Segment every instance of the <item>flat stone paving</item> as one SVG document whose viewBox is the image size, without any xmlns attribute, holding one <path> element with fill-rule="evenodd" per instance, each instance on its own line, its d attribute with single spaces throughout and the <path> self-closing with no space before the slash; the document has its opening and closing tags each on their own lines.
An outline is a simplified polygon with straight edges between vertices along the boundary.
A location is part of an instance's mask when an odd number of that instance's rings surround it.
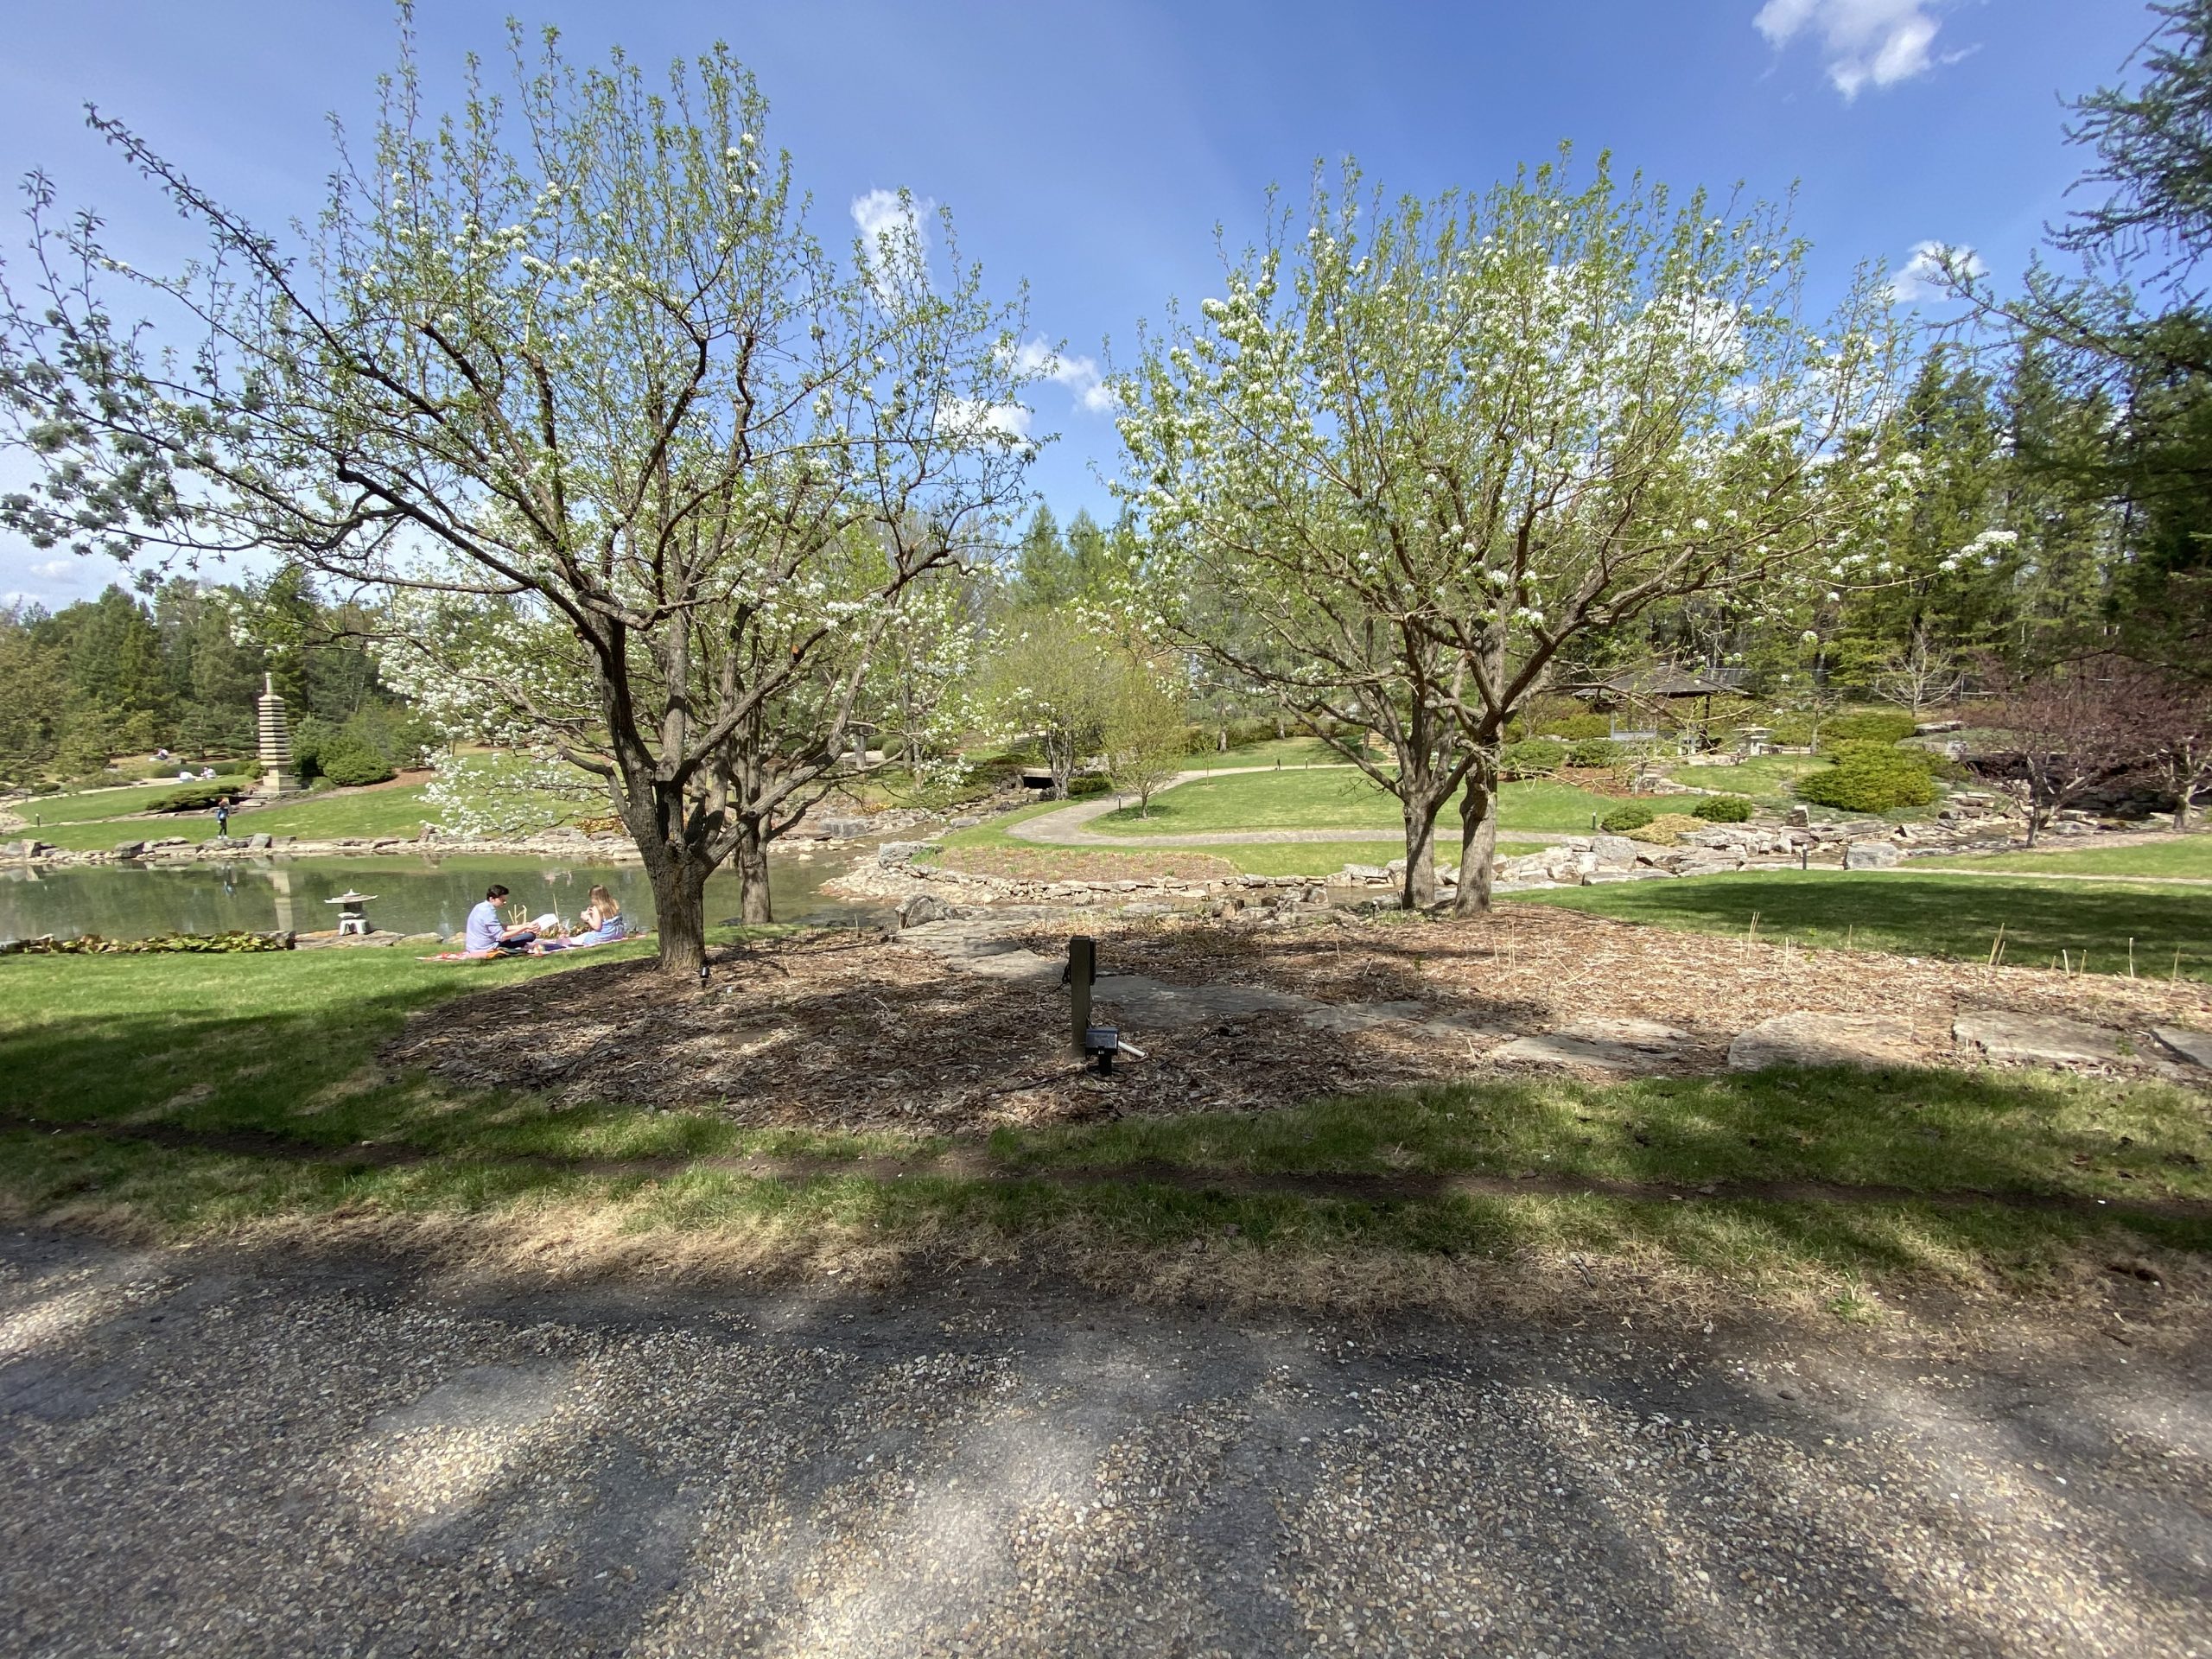
<svg viewBox="0 0 2212 1659">
<path fill-rule="evenodd" d="M 22 1656 L 133 1654 L 927 1655 L 2184 1655 L 2212 1653 L 2212 1341 L 2159 1330 L 2156 1288 L 2115 1279 L 2114 1301 L 2055 1337 L 2011 1327 L 1815 1324 L 1573 1310 L 1545 1323 L 1360 1325 L 1137 1309 L 1076 1289 L 985 1268 L 905 1287 L 713 1291 L 629 1281 L 550 1290 L 384 1255 L 121 1251 L 46 1232 L 0 1234 L 0 1651 Z"/>
</svg>

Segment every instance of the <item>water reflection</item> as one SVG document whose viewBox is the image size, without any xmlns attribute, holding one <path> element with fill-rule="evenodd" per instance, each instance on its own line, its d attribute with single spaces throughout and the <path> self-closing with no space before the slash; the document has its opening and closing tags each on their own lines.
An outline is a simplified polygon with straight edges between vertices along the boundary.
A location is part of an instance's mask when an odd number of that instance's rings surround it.
<svg viewBox="0 0 2212 1659">
<path fill-rule="evenodd" d="M 324 902 L 353 887 L 377 896 L 366 911 L 378 930 L 454 935 L 490 882 L 501 881 L 533 915 L 553 912 L 573 922 L 594 883 L 607 886 L 628 918 L 650 926 L 653 912 L 650 886 L 639 867 L 480 857 L 385 856 L 365 859 L 235 860 L 168 868 L 124 865 L 45 869 L 0 865 L 0 938 L 94 934 L 124 939 L 175 931 L 205 933 L 233 930 L 308 931 L 334 927 L 337 908 Z M 821 883 L 847 867 L 842 859 L 790 855 L 772 860 L 772 896 L 779 921 L 858 920 L 879 916 L 881 908 L 822 894 Z M 741 901 L 735 875 L 725 871 L 709 882 L 707 914 L 711 922 L 735 916 Z"/>
</svg>

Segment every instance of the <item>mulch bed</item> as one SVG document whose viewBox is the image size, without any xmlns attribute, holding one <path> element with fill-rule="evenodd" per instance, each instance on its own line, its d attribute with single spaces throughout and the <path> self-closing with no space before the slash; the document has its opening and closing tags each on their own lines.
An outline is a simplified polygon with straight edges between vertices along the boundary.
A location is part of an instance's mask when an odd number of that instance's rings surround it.
<svg viewBox="0 0 2212 1659">
<path fill-rule="evenodd" d="M 609 1101 L 706 1109 L 745 1125 L 961 1132 L 1122 1115 L 1267 1109 L 1332 1092 L 1484 1073 L 1475 1046 L 1398 1023 L 1342 1033 L 1277 1014 L 1249 1014 L 1175 1033 L 1128 1032 L 1148 1057 L 1101 1080 L 1065 1054 L 1066 995 L 1055 986 L 988 978 L 958 969 L 918 947 L 823 932 L 758 942 L 719 960 L 705 992 L 658 977 L 649 961 L 601 963 L 455 999 L 416 1017 L 384 1057 L 461 1085 L 534 1091 L 562 1103 Z M 1179 983 L 1265 986 L 1333 1003 L 1393 1003 L 1501 1031 L 1538 1033 L 1593 1018 L 1649 1020 L 1685 1031 L 1693 1041 L 1669 1070 L 1715 1070 L 1732 1034 L 1771 1015 L 1799 1010 L 1884 1014 L 1942 1048 L 1958 1009 L 2004 1008 L 2127 1026 L 2212 1023 L 2212 989 L 2201 986 L 1906 959 L 1860 950 L 1805 952 L 1528 906 L 1491 921 L 1374 923 L 1344 917 L 1287 928 L 1176 921 L 1099 927 L 1103 968 Z M 1040 952 L 1062 953 L 1068 928 L 1040 925 L 1027 943 Z M 1098 985 L 1099 1018 L 1114 1018 L 1111 978 Z"/>
</svg>

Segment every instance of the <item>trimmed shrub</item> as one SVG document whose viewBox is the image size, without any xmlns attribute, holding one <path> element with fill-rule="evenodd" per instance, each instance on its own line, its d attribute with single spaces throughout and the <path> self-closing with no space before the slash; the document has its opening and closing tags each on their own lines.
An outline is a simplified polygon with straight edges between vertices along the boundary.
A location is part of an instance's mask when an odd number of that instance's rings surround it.
<svg viewBox="0 0 2212 1659">
<path fill-rule="evenodd" d="M 1926 804 L 1936 798 L 1939 791 L 1931 772 L 1932 758 L 1923 751 L 1899 747 L 1893 744 L 1853 742 L 1838 748 L 1833 766 L 1797 780 L 1794 792 L 1806 801 L 1844 810 L 1875 813 Z"/>
<path fill-rule="evenodd" d="M 1653 808 L 1641 802 L 1631 802 L 1612 810 L 1601 819 L 1601 827 L 1608 833 L 1623 834 L 1649 825 L 1656 816 Z"/>
<path fill-rule="evenodd" d="M 234 803 L 245 786 L 238 779 L 217 779 L 183 785 L 154 801 L 148 810 L 165 813 L 198 812 L 211 810 L 221 797 L 230 796 Z"/>
<path fill-rule="evenodd" d="M 1624 746 L 1604 737 L 1594 737 L 1573 741 L 1568 749 L 1568 763 L 1577 767 L 1599 768 L 1613 766 L 1624 757 Z"/>
<path fill-rule="evenodd" d="M 1904 709 L 1870 709 L 1845 711 L 1832 715 L 1820 724 L 1819 746 L 1824 751 L 1853 742 L 1867 742 L 1885 745 L 1894 744 L 1913 735 L 1915 722 L 1910 714 Z"/>
<path fill-rule="evenodd" d="M 1569 749 L 1567 744 L 1554 740 L 1537 738 L 1506 745 L 1500 754 L 1500 778 L 1508 780 L 1522 779 L 1548 775 L 1567 762 Z"/>
<path fill-rule="evenodd" d="M 1713 823 L 1740 823 L 1748 821 L 1752 815 L 1752 803 L 1738 795 L 1712 795 L 1700 799 L 1691 809 L 1692 815 L 1702 820 Z"/>
<path fill-rule="evenodd" d="M 322 747 L 317 758 L 322 775 L 339 786 L 359 786 L 388 781 L 396 776 L 396 770 L 385 754 L 342 730 L 333 741 Z"/>
<path fill-rule="evenodd" d="M 1801 713 L 1777 714 L 1766 721 L 1747 721 L 1746 724 L 1767 724 L 1772 744 L 1786 747 L 1805 747 L 1812 745 L 1814 739 L 1813 723 L 1810 715 Z"/>
<path fill-rule="evenodd" d="M 1093 798 L 1111 792 L 1111 784 L 1109 779 L 1103 776 L 1091 775 L 1071 778 L 1067 787 L 1067 799 L 1077 799 Z"/>
<path fill-rule="evenodd" d="M 1587 713 L 1580 713 L 1546 723 L 1548 729 L 1537 734 L 1561 738 L 1572 742 L 1610 738 L 1613 724 L 1607 715 Z"/>
</svg>

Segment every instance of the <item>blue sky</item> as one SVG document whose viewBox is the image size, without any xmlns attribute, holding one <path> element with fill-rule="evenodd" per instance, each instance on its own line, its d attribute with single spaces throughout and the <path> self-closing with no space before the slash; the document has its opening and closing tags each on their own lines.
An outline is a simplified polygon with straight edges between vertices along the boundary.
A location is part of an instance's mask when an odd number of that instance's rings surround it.
<svg viewBox="0 0 2212 1659">
<path fill-rule="evenodd" d="M 617 44 L 652 65 L 722 38 L 754 69 L 773 107 L 768 137 L 791 151 L 823 232 L 849 235 L 855 203 L 903 186 L 952 210 L 963 246 L 1001 291 L 1026 278 L 1034 330 L 1102 363 L 1173 295 L 1192 301 L 1219 288 L 1214 226 L 1238 244 L 1255 232 L 1269 183 L 1299 191 L 1315 161 L 1351 155 L 1392 194 L 1481 187 L 1567 139 L 1675 186 L 1797 194 L 1796 221 L 1831 289 L 1863 260 L 1897 271 L 1927 239 L 1972 245 L 2001 282 L 2016 276 L 2082 162 L 2063 141 L 2061 99 L 2113 79 L 2152 21 L 2136 0 L 1616 0 L 1369 3 L 864 3 L 858 0 L 506 6 L 423 0 L 417 26 L 427 66 L 448 76 L 466 50 L 497 56 L 505 15 L 556 23 L 580 57 Z M 132 124 L 232 205 L 268 224 L 315 212 L 330 156 L 326 113 L 363 125 L 376 73 L 394 57 L 394 15 L 384 3 L 203 0 L 195 5 L 10 0 L 0 68 L 0 172 L 44 167 L 72 202 L 99 207 L 124 256 L 143 266 L 188 252 L 180 229 L 82 127 L 86 100 Z M 1115 435 L 1074 375 L 1036 395 L 1035 430 L 1058 433 L 1034 475 L 1056 512 L 1109 511 L 1096 473 L 1114 464 Z M 0 592 L 54 605 L 96 592 L 112 571 L 0 540 Z M 12 218 L 0 240 L 11 261 L 22 239 Z"/>
</svg>

